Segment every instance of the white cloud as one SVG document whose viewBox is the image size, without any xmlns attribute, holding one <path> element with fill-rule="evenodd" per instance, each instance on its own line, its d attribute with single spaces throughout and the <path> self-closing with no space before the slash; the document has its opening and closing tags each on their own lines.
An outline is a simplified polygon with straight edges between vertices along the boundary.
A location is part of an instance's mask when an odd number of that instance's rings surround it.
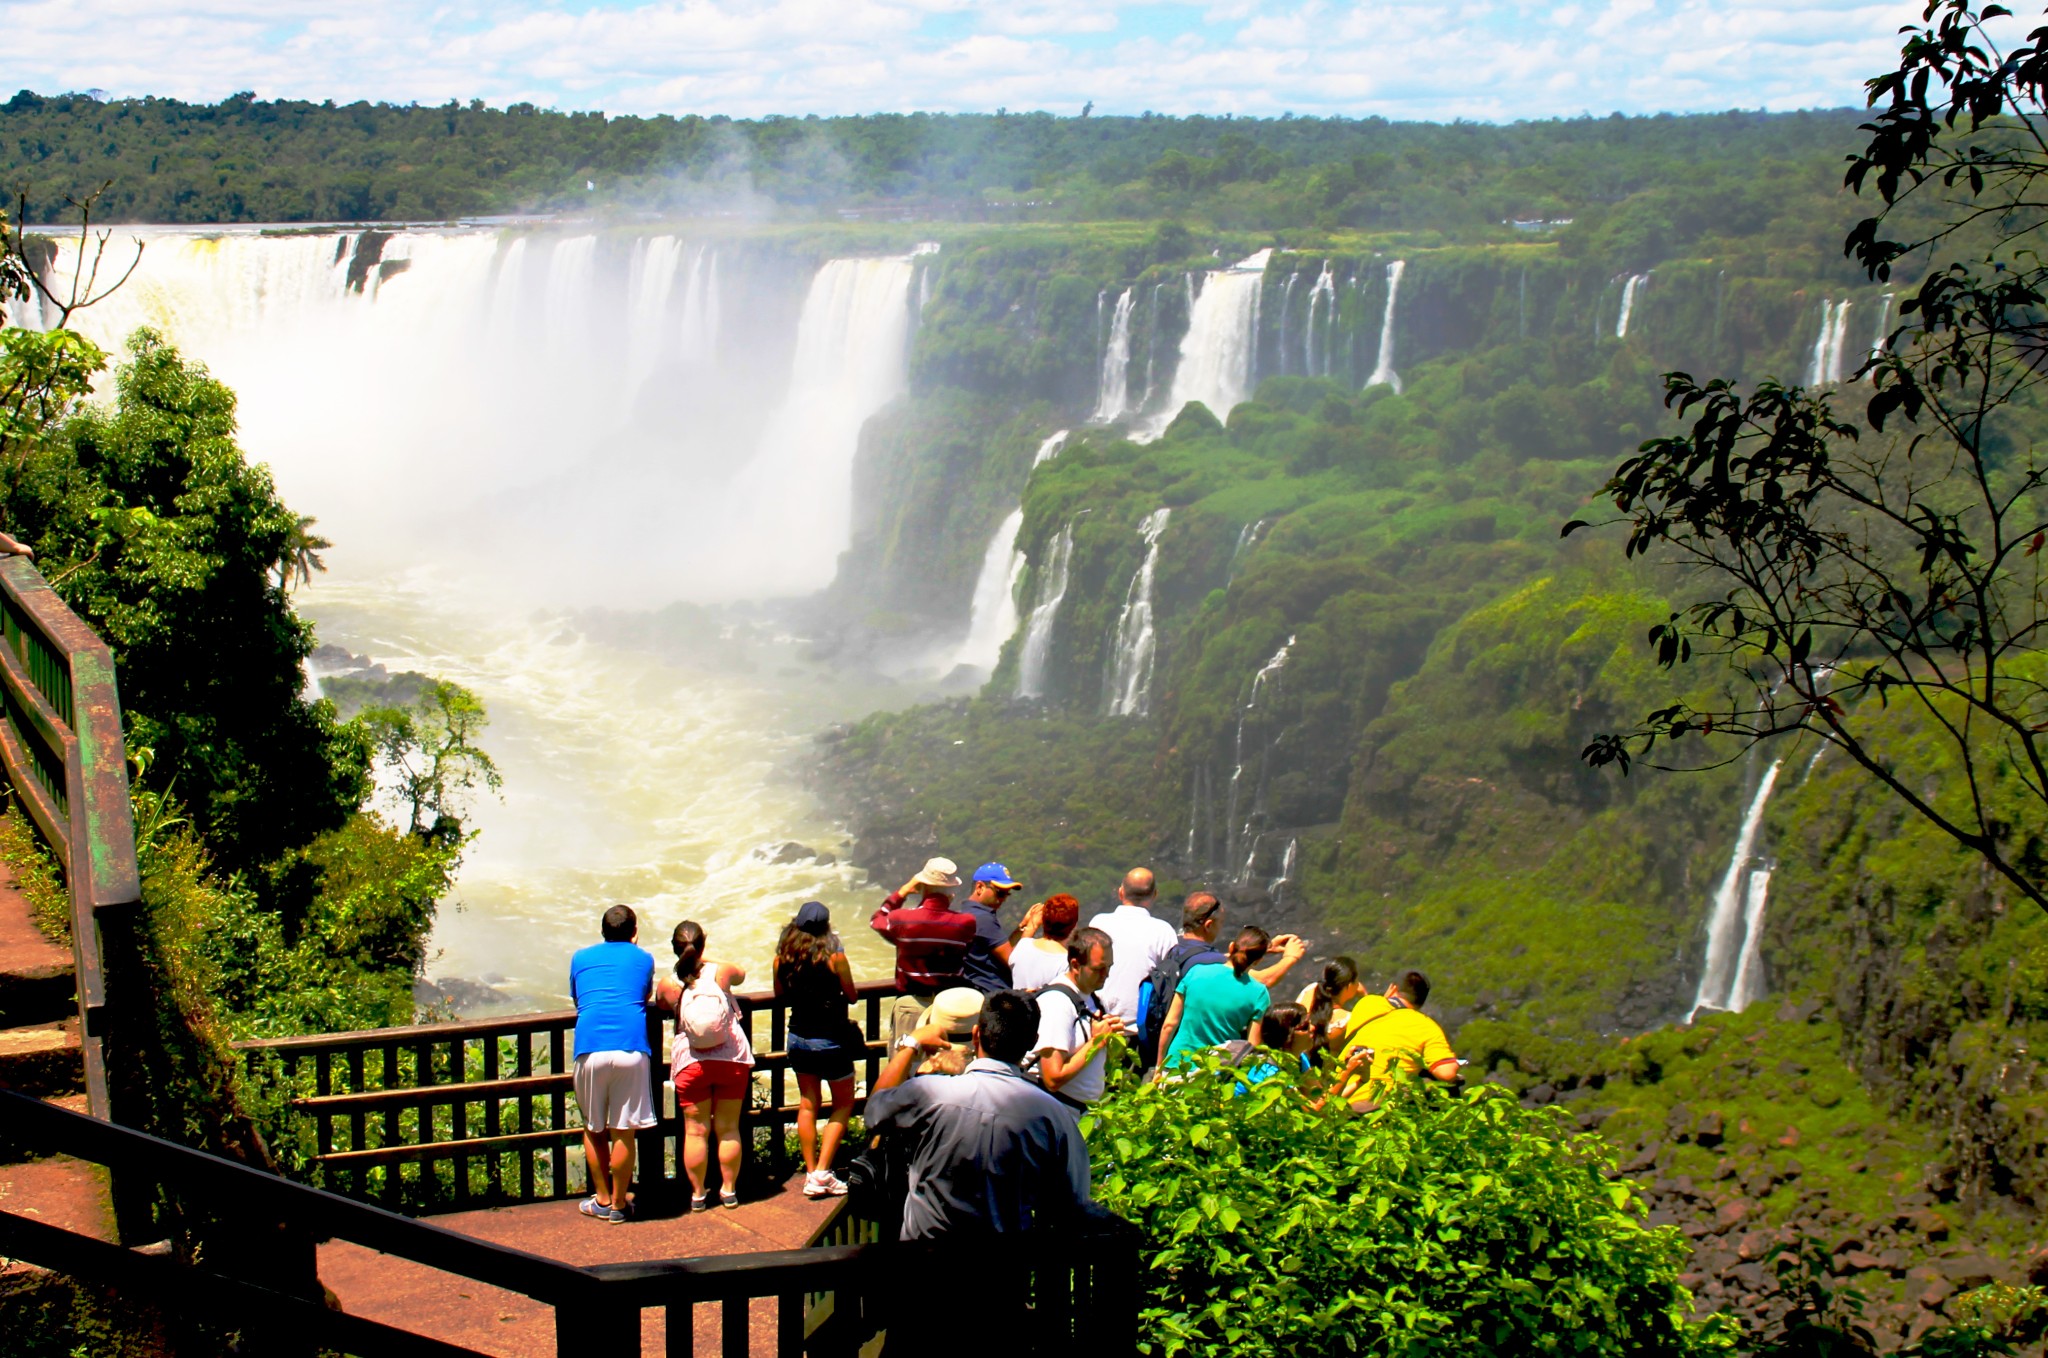
<svg viewBox="0 0 2048 1358">
<path fill-rule="evenodd" d="M 13 84 L 48 92 L 93 87 L 210 101 L 247 87 L 265 96 L 434 102 L 456 97 L 635 113 L 800 114 L 922 109 L 1044 108 L 1070 113 L 1091 98 L 1100 112 L 1242 112 L 1504 119 L 1610 112 L 1839 105 L 1860 102 L 1862 80 L 1894 63 L 1899 25 L 1917 19 L 1917 0 L 1582 0 L 1566 7 L 1484 0 L 1448 6 L 1411 0 L 1217 0 L 1119 5 L 1086 0 L 504 0 L 457 0 L 429 7 L 392 0 L 355 0 L 346 11 L 312 0 L 0 0 Z"/>
</svg>

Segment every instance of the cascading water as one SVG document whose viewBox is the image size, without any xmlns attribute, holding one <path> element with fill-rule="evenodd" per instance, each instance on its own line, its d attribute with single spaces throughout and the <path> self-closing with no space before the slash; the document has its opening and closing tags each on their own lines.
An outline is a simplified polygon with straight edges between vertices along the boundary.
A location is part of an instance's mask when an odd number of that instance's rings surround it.
<svg viewBox="0 0 2048 1358">
<path fill-rule="evenodd" d="M 1118 297 L 1113 311 L 1098 380 L 1098 397 L 1092 419 L 1099 423 L 1107 423 L 1122 417 L 1128 405 L 1128 376 L 1131 359 L 1130 348 L 1131 318 L 1135 294 L 1135 287 L 1125 289 Z"/>
<path fill-rule="evenodd" d="M 1273 251 L 1266 248 L 1225 270 L 1213 272 L 1191 303 L 1188 329 L 1182 340 L 1168 398 L 1139 436 L 1146 440 L 1156 438 L 1189 402 L 1200 401 L 1221 421 L 1227 420 L 1230 411 L 1250 394 L 1255 376 L 1259 308 L 1265 269 Z"/>
<path fill-rule="evenodd" d="M 913 275 L 907 259 L 838 260 L 817 269 L 740 240 L 711 247 L 673 229 L 555 236 L 521 227 L 267 236 L 250 229 L 116 231 L 109 258 L 137 237 L 149 246 L 132 280 L 73 324 L 113 353 L 136 326 L 153 327 L 236 392 L 241 446 L 272 470 L 285 500 L 336 541 L 327 572 L 294 596 L 328 642 L 466 684 L 489 706 L 507 792 L 473 808 L 481 837 L 465 859 L 462 911 L 445 911 L 434 936 L 436 975 L 494 976 L 525 1002 L 560 1003 L 559 959 L 587 936 L 593 910 L 622 899 L 665 926 L 685 912 L 709 921 L 733 954 L 765 956 L 787 914 L 806 898 L 851 911 L 861 895 L 854 867 L 755 858 L 752 846 L 794 840 L 836 848 L 841 834 L 803 790 L 772 776 L 818 725 L 874 706 L 804 672 L 796 642 L 759 627 L 731 644 L 624 611 L 684 599 L 716 603 L 826 584 L 847 541 L 852 459 L 861 423 L 902 388 Z M 608 639 L 552 606 L 605 605 L 621 639 L 640 616 L 662 642 Z M 59 286 L 77 262 L 76 241 L 60 241 L 50 276 Z M 848 935 L 863 975 L 883 965 L 885 950 Z"/>
<path fill-rule="evenodd" d="M 1003 646 L 1015 631 L 1019 618 L 1014 596 L 1025 566 L 1025 558 L 1015 545 L 1024 518 L 1021 506 L 1005 518 L 990 541 L 973 595 L 968 633 L 947 669 L 966 667 L 982 671 L 995 669 Z"/>
<path fill-rule="evenodd" d="M 1763 974 L 1760 949 L 1772 867 L 1766 865 L 1750 870 L 1746 887 L 1743 924 L 1744 940 L 1739 961 L 1730 987 L 1728 1009 L 1739 1013 L 1763 994 Z"/>
<path fill-rule="evenodd" d="M 1157 644 L 1154 595 L 1161 540 L 1172 511 L 1162 507 L 1146 517 L 1139 529 L 1146 551 L 1129 587 L 1117 626 L 1107 687 L 1107 709 L 1109 716 L 1146 716 Z"/>
<path fill-rule="evenodd" d="M 1283 888 L 1293 884 L 1297 869 L 1299 842 L 1297 838 L 1290 838 L 1284 851 L 1278 874 L 1268 884 L 1268 893 L 1276 906 L 1283 900 Z"/>
<path fill-rule="evenodd" d="M 1388 292 L 1384 308 L 1375 367 L 1365 383 L 1367 387 L 1389 384 L 1397 395 L 1402 391 L 1402 381 L 1393 366 L 1396 309 L 1399 286 L 1405 267 L 1405 260 L 1394 260 L 1388 264 L 1386 274 Z"/>
<path fill-rule="evenodd" d="M 1071 432 L 1063 429 L 1055 432 L 1042 441 L 1034 456 L 1032 466 L 1033 470 L 1053 459 L 1063 450 Z"/>
<path fill-rule="evenodd" d="M 1233 767 L 1226 794 L 1226 861 L 1235 865 L 1241 842 L 1250 841 L 1250 847 L 1241 876 L 1241 883 L 1248 882 L 1257 839 L 1252 833 L 1252 823 L 1259 811 L 1260 797 L 1256 794 L 1241 823 L 1239 817 L 1240 791 L 1247 764 L 1244 746 L 1247 725 L 1257 711 L 1261 694 L 1282 673 L 1297 636 L 1291 635 L 1253 676 L 1247 698 L 1236 725 L 1233 748 Z M 1265 754 L 1270 753 L 1270 743 L 1262 753 L 1258 789 L 1263 791 Z"/>
<path fill-rule="evenodd" d="M 1867 358 L 1874 361 L 1882 357 L 1887 352 L 1892 305 L 1895 294 L 1887 292 L 1881 295 L 1878 315 L 1873 338 Z M 1874 383 L 1876 379 L 1876 372 L 1874 368 L 1865 378 Z"/>
<path fill-rule="evenodd" d="M 1841 382 L 1847 324 L 1851 303 L 1846 299 L 1836 303 L 1824 298 L 1821 309 L 1821 324 L 1810 358 L 1807 382 L 1808 387 L 1837 384 Z"/>
<path fill-rule="evenodd" d="M 1640 289 L 1648 280 L 1648 274 L 1629 275 L 1624 285 L 1615 332 L 1615 338 L 1625 338 Z"/>
<path fill-rule="evenodd" d="M 1320 356 L 1317 349 L 1317 322 L 1319 300 L 1322 304 L 1325 331 L 1334 329 L 1336 288 L 1333 264 L 1326 260 L 1308 298 L 1304 334 L 1305 356 L 1304 374 L 1312 377 L 1330 375 L 1329 337 L 1326 333 Z"/>
<path fill-rule="evenodd" d="M 1746 810 L 1728 864 L 1715 895 L 1707 925 L 1708 942 L 1700 980 L 1687 1021 L 1703 1010 L 1734 1010 L 1747 1003 L 1754 995 L 1738 994 L 1737 984 L 1745 951 L 1759 945 L 1764 899 L 1761 890 L 1754 893 L 1756 844 L 1765 810 L 1784 760 L 1773 760 L 1759 781 Z M 1758 926 L 1758 937 L 1752 942 L 1751 924 Z M 1762 886 L 1768 887 L 1769 872 L 1762 872 Z"/>
<path fill-rule="evenodd" d="M 1073 525 L 1070 521 L 1061 528 L 1040 571 L 1036 600 L 1027 622 L 1025 636 L 1019 654 L 1016 696 L 1021 699 L 1044 697 L 1047 670 L 1054 627 L 1068 587 L 1073 546 Z"/>
<path fill-rule="evenodd" d="M 1290 271 L 1282 290 L 1280 311 L 1276 328 L 1277 341 L 1278 371 L 1280 375 L 1289 375 L 1293 370 L 1289 352 L 1290 326 L 1292 311 L 1292 297 L 1301 275 L 1301 270 Z"/>
<path fill-rule="evenodd" d="M 907 298 L 913 272 L 910 257 L 831 260 L 817 272 L 802 309 L 789 394 L 764 433 L 760 451 L 736 482 L 742 497 L 749 502 L 775 505 L 774 525 L 779 547 L 757 559 L 756 591 L 797 594 L 828 585 L 852 532 L 852 463 L 864 422 L 904 388 L 909 334 Z"/>
</svg>

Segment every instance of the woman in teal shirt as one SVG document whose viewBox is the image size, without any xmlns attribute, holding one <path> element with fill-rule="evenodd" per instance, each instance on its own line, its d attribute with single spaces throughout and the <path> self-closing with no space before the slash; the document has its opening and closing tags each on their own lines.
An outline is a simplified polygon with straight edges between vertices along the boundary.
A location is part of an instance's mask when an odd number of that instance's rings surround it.
<svg viewBox="0 0 2048 1358">
<path fill-rule="evenodd" d="M 1161 1030 L 1162 1069 L 1173 1066 L 1183 1051 L 1201 1049 L 1244 1038 L 1256 1047 L 1261 1042 L 1261 1021 L 1271 1001 L 1268 988 L 1250 975 L 1248 971 L 1264 957 L 1271 942 L 1266 931 L 1255 926 L 1245 926 L 1230 947 L 1225 964 L 1194 965 L 1179 984 Z"/>
</svg>

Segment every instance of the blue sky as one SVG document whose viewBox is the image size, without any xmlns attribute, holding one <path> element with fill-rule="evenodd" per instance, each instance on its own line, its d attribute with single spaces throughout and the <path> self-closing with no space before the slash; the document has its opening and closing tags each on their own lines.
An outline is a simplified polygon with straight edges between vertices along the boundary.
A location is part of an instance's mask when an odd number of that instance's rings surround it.
<svg viewBox="0 0 2048 1358">
<path fill-rule="evenodd" d="M 1337 3 L 1321 0 L 1106 3 L 1060 0 L 542 0 L 0 0 L 0 85 L 48 93 L 91 88 L 210 101 L 244 88 L 268 97 L 441 103 L 451 97 L 625 113 L 833 113 L 1037 109 L 1073 114 L 1091 100 L 1099 112 L 1380 115 L 1393 118 L 1502 120 L 1586 114 L 1860 105 L 1862 80 L 1895 60 L 1898 27 L 1919 17 L 1914 0 L 1571 0 L 1551 5 L 1468 0 Z"/>
</svg>

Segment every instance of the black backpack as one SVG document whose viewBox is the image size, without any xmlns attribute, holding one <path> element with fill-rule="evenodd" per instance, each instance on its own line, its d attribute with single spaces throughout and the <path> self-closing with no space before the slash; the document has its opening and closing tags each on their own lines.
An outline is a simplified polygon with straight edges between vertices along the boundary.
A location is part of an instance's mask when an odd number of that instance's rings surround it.
<svg viewBox="0 0 2048 1358">
<path fill-rule="evenodd" d="M 1166 1015 L 1181 981 L 1192 968 L 1205 962 L 1223 962 L 1226 955 L 1206 941 L 1183 938 L 1179 939 L 1140 986 L 1139 1011 L 1139 1050 L 1145 1069 L 1158 1065 L 1160 1042 Z"/>
<path fill-rule="evenodd" d="M 1067 998 L 1074 1008 L 1077 1018 L 1088 1027 L 1088 1035 L 1092 1036 L 1093 1021 L 1104 1012 L 1098 1000 L 1091 996 L 1085 997 L 1072 987 L 1060 982 L 1053 982 L 1031 992 L 1035 1002 L 1048 993 L 1057 993 Z M 1039 1062 L 1039 1053 L 1035 1048 L 1025 1058 L 1019 1069 L 1034 1076 Z"/>
</svg>

